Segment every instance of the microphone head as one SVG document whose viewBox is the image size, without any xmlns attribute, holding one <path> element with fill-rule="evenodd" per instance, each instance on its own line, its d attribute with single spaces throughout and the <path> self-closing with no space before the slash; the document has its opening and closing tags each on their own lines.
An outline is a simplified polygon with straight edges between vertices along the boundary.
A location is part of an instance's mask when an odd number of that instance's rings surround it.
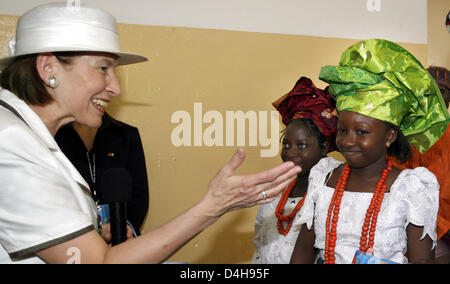
<svg viewBox="0 0 450 284">
<path fill-rule="evenodd" d="M 123 202 L 131 200 L 132 192 L 132 180 L 131 176 L 127 170 L 123 168 L 110 168 L 103 173 L 101 178 L 100 191 L 101 192 L 103 201 L 107 203 L 114 202 Z"/>
</svg>

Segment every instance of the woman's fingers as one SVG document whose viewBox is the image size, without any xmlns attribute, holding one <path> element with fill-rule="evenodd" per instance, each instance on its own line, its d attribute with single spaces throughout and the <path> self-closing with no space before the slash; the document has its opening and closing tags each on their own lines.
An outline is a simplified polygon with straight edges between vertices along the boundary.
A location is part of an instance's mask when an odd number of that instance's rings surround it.
<svg viewBox="0 0 450 284">
<path fill-rule="evenodd" d="M 245 159 L 245 152 L 243 148 L 238 148 L 236 152 L 235 152 L 230 160 L 226 165 L 221 168 L 218 174 L 218 176 L 227 178 L 232 176 L 235 172 L 238 167 L 242 164 Z"/>
<path fill-rule="evenodd" d="M 297 166 L 295 166 L 288 171 L 281 175 L 280 175 L 275 179 L 271 181 L 264 183 L 257 184 L 255 187 L 255 192 L 260 193 L 264 191 L 266 192 L 267 197 L 272 197 L 273 195 L 277 196 L 280 193 L 288 186 L 290 182 L 292 182 L 301 170 L 301 168 Z M 269 192 L 273 194 L 268 195 Z"/>
<path fill-rule="evenodd" d="M 287 188 L 290 183 L 294 180 L 301 169 L 298 167 L 294 167 L 283 174 L 269 178 L 268 178 L 267 173 L 263 174 L 259 180 L 270 180 L 267 182 L 257 184 L 248 188 L 246 180 L 248 178 L 255 179 L 255 175 L 247 176 L 235 176 L 230 179 L 235 179 L 240 180 L 240 183 L 236 183 L 233 189 L 238 191 L 239 196 L 233 200 L 236 202 L 231 206 L 232 210 L 250 207 L 260 204 L 264 204 L 273 200 L 283 191 Z"/>
<path fill-rule="evenodd" d="M 251 174 L 243 176 L 243 186 L 249 188 L 255 186 L 266 184 L 276 184 L 290 178 L 291 177 L 296 175 L 302 170 L 297 166 L 296 166 L 291 162 L 286 162 L 272 168 L 255 174 Z"/>
<path fill-rule="evenodd" d="M 280 165 L 264 171 L 254 174 L 249 174 L 244 176 L 243 183 L 243 187 L 250 187 L 264 183 L 272 182 L 284 174 L 288 173 L 288 179 L 292 175 L 296 175 L 299 171 L 298 169 L 294 174 L 289 171 L 296 167 L 292 162 L 285 162 Z M 242 148 L 238 148 L 228 163 L 224 166 L 221 169 L 217 175 L 217 177 L 221 178 L 225 178 L 232 177 L 237 169 L 243 162 L 245 159 L 245 153 Z"/>
<path fill-rule="evenodd" d="M 279 194 L 285 190 L 291 182 L 295 180 L 295 176 L 288 179 L 274 187 L 268 190 L 264 190 L 259 193 L 258 196 L 256 203 L 258 205 L 272 202 L 274 200 L 279 196 Z M 266 198 L 265 199 L 262 193 L 262 192 L 266 192 L 265 193 Z"/>
<path fill-rule="evenodd" d="M 258 173 L 245 175 L 234 175 L 236 169 L 241 165 L 245 158 L 245 154 L 243 149 L 239 148 L 228 163 L 222 167 L 216 176 L 210 181 L 208 193 L 205 196 L 207 203 L 211 205 L 211 212 L 216 212 L 209 215 L 219 216 L 232 210 L 249 207 L 272 200 L 282 192 L 297 175 L 301 171 L 300 167 L 296 166 L 291 162 L 287 162 L 267 170 Z M 266 198 L 263 198 L 262 191 L 265 191 Z"/>
<path fill-rule="evenodd" d="M 260 173 L 250 175 L 240 176 L 242 180 L 242 187 L 241 191 L 246 194 L 251 198 L 256 198 L 259 202 L 260 198 L 263 201 L 277 196 L 295 179 L 299 172 L 301 172 L 301 168 L 290 163 L 285 163 L 276 167 Z"/>
</svg>

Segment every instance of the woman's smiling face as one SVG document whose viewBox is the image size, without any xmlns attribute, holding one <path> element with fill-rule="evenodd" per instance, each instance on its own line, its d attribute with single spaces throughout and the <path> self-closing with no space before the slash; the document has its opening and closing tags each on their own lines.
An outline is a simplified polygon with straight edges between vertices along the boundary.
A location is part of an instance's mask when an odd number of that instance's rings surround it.
<svg viewBox="0 0 450 284">
<path fill-rule="evenodd" d="M 70 60 L 70 64 L 64 65 L 63 72 L 59 76 L 61 83 L 55 98 L 68 115 L 72 117 L 78 122 L 86 125 L 90 127 L 100 127 L 105 108 L 113 97 L 120 95 L 120 87 L 115 72 L 116 57 L 105 53 L 92 53 L 75 56 Z"/>
</svg>

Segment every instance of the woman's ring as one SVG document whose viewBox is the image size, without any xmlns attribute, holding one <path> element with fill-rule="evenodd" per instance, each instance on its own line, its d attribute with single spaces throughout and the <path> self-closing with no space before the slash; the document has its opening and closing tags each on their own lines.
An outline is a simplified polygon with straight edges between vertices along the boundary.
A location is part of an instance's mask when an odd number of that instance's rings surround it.
<svg viewBox="0 0 450 284">
<path fill-rule="evenodd" d="M 263 198 L 263 200 L 266 200 L 267 199 L 267 195 L 265 191 L 262 192 Z"/>
</svg>

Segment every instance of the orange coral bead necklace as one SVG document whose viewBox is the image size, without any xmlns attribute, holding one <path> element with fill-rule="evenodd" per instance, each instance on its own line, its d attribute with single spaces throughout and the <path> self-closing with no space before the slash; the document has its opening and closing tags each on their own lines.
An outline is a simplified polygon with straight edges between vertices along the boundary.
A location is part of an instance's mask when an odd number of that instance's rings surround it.
<svg viewBox="0 0 450 284">
<path fill-rule="evenodd" d="M 306 193 L 304 196 L 297 204 L 290 214 L 286 215 L 283 215 L 285 206 L 290 194 L 295 186 L 297 181 L 297 179 L 292 182 L 284 192 L 281 197 L 276 208 L 275 213 L 278 219 L 277 224 L 278 229 L 279 233 L 286 236 L 290 230 L 292 226 L 293 220 L 298 212 L 302 207 L 306 197 Z M 283 222 L 287 222 L 286 228 L 283 227 Z"/>
<path fill-rule="evenodd" d="M 326 225 L 325 256 L 325 263 L 330 264 L 335 264 L 335 249 L 337 237 L 337 224 L 339 216 L 340 206 L 343 195 L 351 169 L 348 163 L 344 168 L 340 176 L 331 200 L 327 215 Z M 374 243 L 375 233 L 378 216 L 387 186 L 386 186 L 385 182 L 389 173 L 392 169 L 392 161 L 388 159 L 387 167 L 383 171 L 381 176 L 378 182 L 365 216 L 365 220 L 363 224 L 360 242 L 360 250 L 364 252 L 373 247 Z M 369 238 L 366 237 L 369 232 Z"/>
</svg>

